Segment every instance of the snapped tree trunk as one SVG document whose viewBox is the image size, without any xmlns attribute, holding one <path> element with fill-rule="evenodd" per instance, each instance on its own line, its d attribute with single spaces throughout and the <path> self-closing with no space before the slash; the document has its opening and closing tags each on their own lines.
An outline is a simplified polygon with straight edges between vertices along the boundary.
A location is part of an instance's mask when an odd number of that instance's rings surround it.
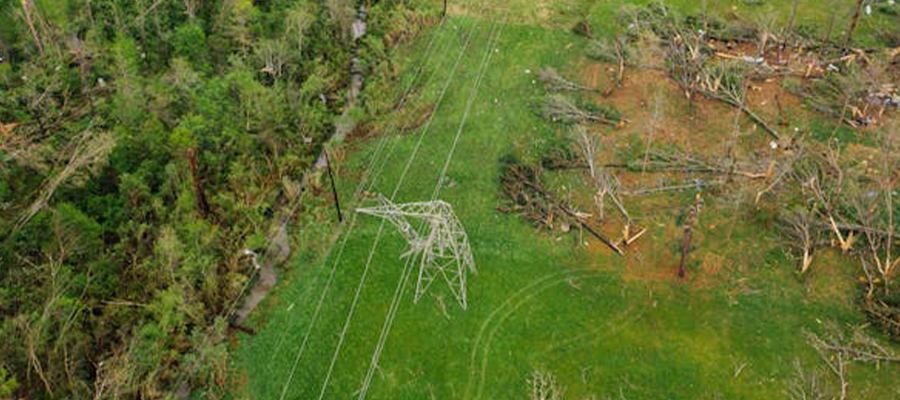
<svg viewBox="0 0 900 400">
<path fill-rule="evenodd" d="M 204 218 L 208 218 L 210 214 L 210 207 L 203 187 L 202 180 L 199 169 L 197 153 L 196 149 L 192 148 L 187 151 L 187 160 L 189 164 L 192 177 L 192 181 L 194 188 L 198 210 Z"/>
<path fill-rule="evenodd" d="M 848 29 L 846 35 L 844 43 L 845 47 L 849 47 L 852 40 L 853 34 L 858 24 L 858 21 L 862 10 L 863 4 L 866 0 L 857 0 L 856 7 L 853 15 Z"/>
<path fill-rule="evenodd" d="M 39 53 L 42 57 L 44 51 L 44 47 L 36 26 L 32 13 L 34 5 L 31 0 L 22 0 L 21 5 L 23 14 L 23 18 L 27 25 L 32 36 Z"/>
</svg>

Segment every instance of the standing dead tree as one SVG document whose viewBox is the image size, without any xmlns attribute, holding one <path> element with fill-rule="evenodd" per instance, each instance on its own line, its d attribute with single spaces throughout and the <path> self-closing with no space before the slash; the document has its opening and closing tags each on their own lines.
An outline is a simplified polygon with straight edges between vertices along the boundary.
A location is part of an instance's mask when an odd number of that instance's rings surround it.
<svg viewBox="0 0 900 400">
<path fill-rule="evenodd" d="M 837 207 L 841 200 L 843 180 L 843 174 L 837 153 L 835 148 L 825 155 L 813 153 L 793 165 L 791 175 L 815 206 L 815 210 L 827 221 L 827 226 L 833 233 L 842 251 L 848 253 L 854 242 L 853 232 L 845 236 L 838 223 Z"/>
<path fill-rule="evenodd" d="M 818 228 L 812 212 L 804 208 L 799 208 L 785 212 L 778 216 L 782 227 L 781 232 L 786 238 L 786 244 L 796 252 L 801 254 L 802 259 L 801 264 L 801 273 L 806 273 L 813 260 L 813 253 L 818 241 Z"/>
<path fill-rule="evenodd" d="M 617 66 L 618 72 L 616 76 L 616 87 L 621 86 L 624 80 L 624 75 L 625 67 L 630 61 L 633 56 L 629 50 L 629 43 L 627 37 L 623 36 L 616 36 L 616 38 L 611 40 L 605 38 L 592 41 L 589 45 L 586 52 L 588 57 L 607 63 L 614 64 Z"/>
<path fill-rule="evenodd" d="M 551 374 L 538 371 L 534 371 L 530 379 L 528 380 L 531 388 L 529 400 L 562 400 L 564 392 L 564 390 L 558 386 L 555 377 Z"/>
<path fill-rule="evenodd" d="M 894 124 L 881 136 L 880 151 L 880 160 L 876 162 L 875 172 L 866 174 L 863 179 L 853 176 L 854 190 L 853 209 L 855 213 L 856 225 L 849 228 L 861 233 L 867 248 L 859 255 L 870 286 L 867 298 L 868 302 L 875 301 L 872 297 L 875 292 L 875 276 L 876 272 L 883 282 L 882 288 L 885 294 L 889 294 L 891 287 L 890 283 L 900 269 L 900 258 L 896 254 L 898 225 L 894 210 L 896 204 L 894 192 L 900 184 L 898 173 L 900 166 L 900 132 Z M 882 317 L 887 314 L 882 313 L 878 305 L 871 305 L 873 314 L 881 322 L 888 322 L 887 327 L 900 333 L 900 320 L 891 321 Z M 899 315 L 900 310 L 895 310 Z"/>
<path fill-rule="evenodd" d="M 620 255 L 624 254 L 620 247 L 607 237 L 592 227 L 586 219 L 589 215 L 577 212 L 560 200 L 549 190 L 543 187 L 540 181 L 539 172 L 536 168 L 521 164 L 513 160 L 506 160 L 504 169 L 501 175 L 501 185 L 507 198 L 506 205 L 500 207 L 499 211 L 520 213 L 539 227 L 551 229 L 557 219 L 567 218 L 577 223 L 611 249 Z"/>
<path fill-rule="evenodd" d="M 600 222 L 605 219 L 605 199 L 610 199 L 625 220 L 625 225 L 623 229 L 623 237 L 620 243 L 626 245 L 631 244 L 646 232 L 646 230 L 634 231 L 631 217 L 624 204 L 619 191 L 620 185 L 619 179 L 605 168 L 597 165 L 596 158 L 596 148 L 597 144 L 595 138 L 591 135 L 581 126 L 576 126 L 578 146 L 587 165 L 591 181 L 597 191 L 594 197 Z"/>
<path fill-rule="evenodd" d="M 788 382 L 785 392 L 789 400 L 829 400 L 831 397 L 827 394 L 820 372 L 816 369 L 805 371 L 799 360 L 794 360 L 793 365 L 794 365 L 795 375 L 794 379 Z"/>
</svg>

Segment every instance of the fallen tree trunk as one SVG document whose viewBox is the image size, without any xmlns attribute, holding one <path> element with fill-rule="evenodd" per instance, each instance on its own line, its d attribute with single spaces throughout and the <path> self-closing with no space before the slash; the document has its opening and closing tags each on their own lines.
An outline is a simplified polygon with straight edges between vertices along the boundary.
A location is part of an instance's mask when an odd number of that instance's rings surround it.
<svg viewBox="0 0 900 400">
<path fill-rule="evenodd" d="M 746 106 L 726 97 L 708 91 L 704 91 L 704 94 L 711 98 L 722 101 L 740 110 L 752 120 L 760 126 L 771 136 L 776 140 L 780 140 L 780 134 L 775 130 L 764 120 L 758 115 Z"/>
<path fill-rule="evenodd" d="M 592 227 L 582 218 L 575 212 L 560 202 L 553 193 L 551 193 L 542 187 L 532 182 L 525 180 L 527 181 L 522 182 L 531 187 L 535 190 L 541 193 L 551 201 L 561 211 L 572 218 L 608 247 L 620 255 L 624 255 L 624 252 L 610 239 Z"/>
</svg>

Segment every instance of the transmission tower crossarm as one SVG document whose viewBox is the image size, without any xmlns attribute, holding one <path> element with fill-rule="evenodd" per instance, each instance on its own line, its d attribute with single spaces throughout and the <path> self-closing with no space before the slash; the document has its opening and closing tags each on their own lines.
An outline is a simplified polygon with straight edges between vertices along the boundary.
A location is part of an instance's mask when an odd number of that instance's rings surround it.
<svg viewBox="0 0 900 400">
<path fill-rule="evenodd" d="M 409 244 L 409 249 L 400 258 L 412 257 L 411 262 L 419 263 L 419 268 L 415 298 L 416 303 L 436 279 L 444 279 L 463 309 L 467 309 L 466 284 L 466 273 L 476 273 L 474 262 L 466 233 L 449 203 L 443 201 L 421 202 L 395 204 L 379 194 L 378 199 L 382 205 L 366 208 L 358 208 L 357 212 L 373 216 L 387 220 L 401 232 Z M 409 223 L 413 219 L 424 221 L 418 231 Z"/>
</svg>

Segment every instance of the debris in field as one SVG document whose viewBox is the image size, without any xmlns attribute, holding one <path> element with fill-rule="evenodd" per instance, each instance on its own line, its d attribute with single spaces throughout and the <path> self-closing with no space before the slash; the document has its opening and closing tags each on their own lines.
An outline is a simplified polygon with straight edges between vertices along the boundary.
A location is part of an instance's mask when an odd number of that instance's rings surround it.
<svg viewBox="0 0 900 400">
<path fill-rule="evenodd" d="M 869 100 L 873 105 L 888 107 L 900 107 L 900 91 L 895 83 L 891 83 L 881 85 L 875 90 L 870 91 Z"/>
<path fill-rule="evenodd" d="M 532 222 L 539 228 L 552 230 L 556 220 L 560 220 L 562 224 L 568 224 L 567 219 L 578 224 L 619 255 L 624 255 L 623 251 L 614 242 L 587 223 L 585 214 L 576 211 L 562 201 L 558 199 L 554 193 L 543 187 L 540 181 L 540 172 L 538 168 L 522 164 L 512 158 L 506 158 L 504 162 L 504 167 L 501 176 L 501 185 L 507 200 L 505 205 L 498 208 L 503 212 L 514 212 L 523 214 L 525 218 Z"/>
</svg>

